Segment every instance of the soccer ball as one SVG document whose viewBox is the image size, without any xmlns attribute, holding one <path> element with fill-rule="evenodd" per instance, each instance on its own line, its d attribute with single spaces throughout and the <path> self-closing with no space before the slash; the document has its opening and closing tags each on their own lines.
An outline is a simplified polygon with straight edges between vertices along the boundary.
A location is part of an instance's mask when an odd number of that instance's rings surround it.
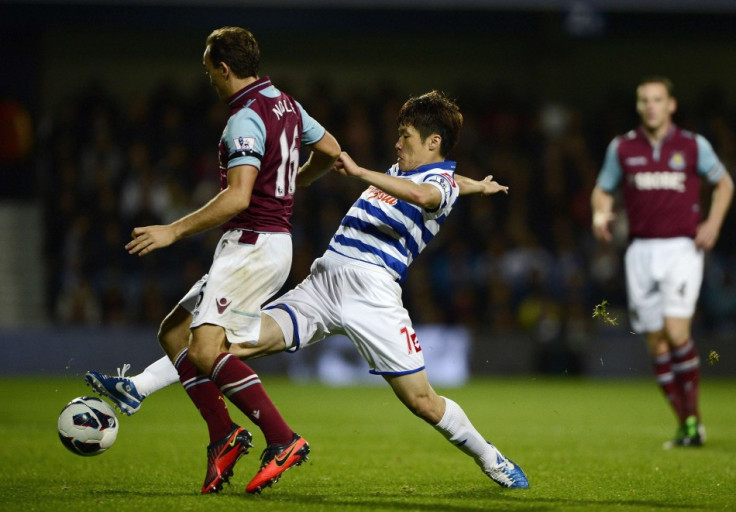
<svg viewBox="0 0 736 512">
<path fill-rule="evenodd" d="M 58 420 L 58 434 L 63 445 L 73 453 L 82 456 L 92 456 L 101 454 L 113 445 L 116 439 L 118 431 L 118 421 L 114 411 L 108 403 L 97 397 L 83 396 L 72 400 L 62 410 Z"/>
</svg>

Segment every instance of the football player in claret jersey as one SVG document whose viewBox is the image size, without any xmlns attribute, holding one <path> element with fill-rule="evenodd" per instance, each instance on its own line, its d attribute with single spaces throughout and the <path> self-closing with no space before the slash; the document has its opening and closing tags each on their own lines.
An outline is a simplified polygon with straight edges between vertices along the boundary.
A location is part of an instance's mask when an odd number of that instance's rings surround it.
<svg viewBox="0 0 736 512">
<path fill-rule="evenodd" d="M 232 474 L 235 463 L 251 447 L 251 434 L 231 421 L 223 394 L 262 430 L 268 445 L 262 457 L 262 470 L 268 466 L 270 478 L 263 485 L 273 484 L 284 470 L 305 460 L 310 448 L 305 440 L 290 429 L 264 390 L 257 374 L 246 364 L 227 353 L 229 344 L 257 341 L 261 322 L 260 307 L 284 285 L 292 262 L 291 219 L 295 187 L 308 184 L 332 168 L 341 150 L 336 140 L 290 96 L 276 88 L 267 77 L 259 77 L 260 52 L 255 37 L 246 29 L 225 26 L 208 35 L 202 63 L 215 91 L 230 107 L 230 116 L 219 142 L 220 192 L 202 208 L 169 224 L 134 228 L 126 250 L 141 257 L 183 238 L 219 226 L 224 230 L 208 273 L 199 280 L 162 322 L 158 337 L 168 357 L 151 364 L 146 375 L 137 381 L 124 378 L 124 370 L 116 377 L 88 371 L 85 378 L 95 390 L 111 398 L 126 414 L 135 413 L 143 398 L 163 382 L 170 383 L 177 376 L 207 423 L 209 431 L 208 465 L 202 493 L 217 492 Z M 309 159 L 299 167 L 302 144 L 310 149 Z"/>
<path fill-rule="evenodd" d="M 591 199 L 593 213 L 592 226 L 594 235 L 601 241 L 611 242 L 610 222 L 614 219 L 614 192 L 621 187 L 627 215 L 630 242 L 624 259 L 631 326 L 635 332 L 644 334 L 653 363 L 654 374 L 676 416 L 678 424 L 674 438 L 664 446 L 701 446 L 705 441 L 705 432 L 698 405 L 700 361 L 691 332 L 691 325 L 702 282 L 705 251 L 712 249 L 717 240 L 733 194 L 733 181 L 707 140 L 700 135 L 680 129 L 672 120 L 677 105 L 670 79 L 655 76 L 643 79 L 636 89 L 636 107 L 642 123 L 638 128 L 616 138 L 610 144 Z M 708 212 L 700 210 L 700 182 L 707 182 L 713 187 Z"/>
</svg>

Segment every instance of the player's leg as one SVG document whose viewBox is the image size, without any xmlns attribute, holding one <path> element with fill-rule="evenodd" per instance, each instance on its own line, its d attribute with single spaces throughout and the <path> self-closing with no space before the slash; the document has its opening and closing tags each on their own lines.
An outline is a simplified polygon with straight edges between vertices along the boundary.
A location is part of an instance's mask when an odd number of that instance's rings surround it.
<svg viewBox="0 0 736 512">
<path fill-rule="evenodd" d="M 246 486 L 247 493 L 260 493 L 263 489 L 276 483 L 287 469 L 300 465 L 308 458 L 310 448 L 306 440 L 291 430 L 269 398 L 254 371 L 234 354 L 238 354 L 242 359 L 259 357 L 285 349 L 284 335 L 280 326 L 271 316 L 262 314 L 258 344 L 245 343 L 231 344 L 229 353 L 218 356 L 215 362 L 212 375 L 227 397 L 261 428 L 268 446 L 262 452 L 260 469 Z M 289 325 L 284 329 L 293 334 L 290 316 L 286 315 L 284 319 Z"/>
<path fill-rule="evenodd" d="M 691 318 L 682 318 L 666 317 L 665 326 L 671 345 L 672 368 L 674 376 L 674 383 L 682 400 L 683 413 L 682 428 L 685 434 L 683 444 L 689 446 L 701 446 L 705 441 L 705 430 L 700 419 L 699 400 L 700 361 L 696 346 L 691 336 Z"/>
<path fill-rule="evenodd" d="M 109 398 L 120 411 L 130 416 L 138 411 L 144 398 L 155 392 L 179 381 L 180 377 L 173 363 L 188 345 L 190 336 L 191 312 L 195 307 L 202 287 L 207 280 L 207 275 L 197 282 L 179 304 L 163 321 L 158 332 L 158 341 L 167 355 L 152 363 L 137 375 L 125 375 L 131 366 L 127 364 L 118 369 L 118 375 L 108 375 L 95 371 L 86 372 L 85 381 L 97 392 Z M 259 344 L 236 344 L 230 345 L 231 352 L 241 359 L 260 357 L 285 350 L 280 328 L 270 319 L 264 324 L 266 329 L 261 331 Z"/>
<path fill-rule="evenodd" d="M 665 333 L 664 329 L 653 331 L 645 334 L 648 349 L 652 362 L 654 373 L 659 386 L 670 405 L 680 425 L 684 424 L 686 416 L 681 395 L 675 381 L 675 375 L 672 368 L 672 359 L 669 342 Z M 681 440 L 684 432 L 677 431 L 675 442 Z"/>
<path fill-rule="evenodd" d="M 500 485 L 507 487 L 528 487 L 528 482 L 520 468 L 501 455 L 495 447 L 484 439 L 473 426 L 460 406 L 451 400 L 438 395 L 430 385 L 424 367 L 424 356 L 407 310 L 402 305 L 400 285 L 387 273 L 377 272 L 369 268 L 347 266 L 335 272 L 333 288 L 339 289 L 339 322 L 342 329 L 371 368 L 371 373 L 383 376 L 399 399 L 410 411 L 430 424 L 455 446 L 472 457 L 485 473 Z"/>
<path fill-rule="evenodd" d="M 241 343 L 230 347 L 230 351 L 242 358 L 249 359 L 287 350 L 295 351 L 299 349 L 300 343 L 296 340 L 302 340 L 302 347 L 318 341 L 325 337 L 314 330 L 319 315 L 309 297 L 313 290 L 311 285 L 303 283 L 300 287 L 287 293 L 268 306 L 262 317 L 258 344 Z M 246 487 L 247 493 L 260 493 L 263 489 L 276 483 L 287 469 L 300 465 L 307 460 L 310 450 L 309 444 L 297 434 L 293 434 L 293 439 L 288 443 L 270 443 L 262 453 L 259 470 Z"/>
<path fill-rule="evenodd" d="M 667 267 L 674 250 L 658 240 L 635 240 L 628 248 L 625 255 L 625 270 L 630 321 L 633 332 L 644 333 L 648 350 L 652 363 L 652 367 L 657 383 L 667 400 L 677 419 L 678 426 L 673 440 L 665 443 L 666 448 L 682 444 L 685 437 L 684 421 L 685 415 L 682 395 L 676 384 L 670 347 L 664 323 L 665 291 L 663 287 Z"/>
<path fill-rule="evenodd" d="M 701 446 L 705 440 L 705 432 L 701 422 L 698 406 L 698 398 L 700 371 L 700 362 L 696 347 L 691 335 L 691 319 L 694 314 L 702 283 L 704 260 L 704 253 L 695 246 L 693 240 L 686 238 L 678 238 L 667 242 L 667 254 L 671 259 L 666 266 L 667 271 L 662 285 L 664 326 L 664 331 L 670 345 L 674 381 L 682 401 L 685 419 L 680 428 L 686 432 L 683 445 L 688 446 Z"/>
<path fill-rule="evenodd" d="M 261 428 L 268 444 L 288 444 L 292 439 L 294 433 L 288 426 L 268 396 L 258 376 L 247 364 L 228 352 L 224 329 L 219 326 L 204 324 L 193 329 L 188 356 L 201 373 L 207 372 L 212 380 L 229 400 L 234 404 L 252 421 Z"/>
<path fill-rule="evenodd" d="M 529 486 L 527 479 L 521 468 L 502 455 L 495 446 L 485 440 L 472 424 L 463 409 L 456 403 L 448 398 L 437 395 L 429 383 L 426 372 L 422 371 L 400 376 L 383 375 L 397 396 L 413 413 L 428 422 L 450 442 L 466 454 L 471 456 L 484 473 L 501 486 L 516 488 L 525 488 Z"/>
<path fill-rule="evenodd" d="M 187 356 L 190 334 L 191 313 L 179 303 L 162 323 L 159 332 L 159 341 L 166 352 L 173 356 L 178 379 L 207 425 L 209 436 L 209 443 L 207 447 L 207 470 L 201 493 L 218 492 L 233 474 L 233 469 L 239 458 L 246 454 L 251 446 L 251 433 L 233 422 L 219 388 L 208 378 L 200 373 Z"/>
<path fill-rule="evenodd" d="M 230 339 L 257 339 L 260 325 L 260 304 L 281 287 L 290 266 L 291 241 L 288 236 L 259 235 L 256 240 L 243 241 L 241 231 L 224 232 L 218 244 L 209 272 L 181 299 L 179 307 L 191 313 L 191 322 L 186 323 L 191 332 L 187 347 L 180 350 L 182 337 L 178 336 L 178 322 L 172 321 L 172 329 L 162 328 L 160 335 L 161 344 L 174 362 L 185 390 L 206 421 L 210 435 L 210 444 L 207 449 L 208 465 L 202 492 L 216 492 L 229 477 L 236 462 L 251 446 L 251 434 L 231 421 L 221 389 L 227 384 L 231 401 L 242 409 L 245 391 L 231 387 L 237 375 L 251 383 L 257 382 L 257 375 L 235 358 L 236 364 L 225 364 L 224 359 Z M 232 394 L 237 391 L 242 391 L 234 400 Z M 272 417 L 265 411 L 266 418 Z"/>
<path fill-rule="evenodd" d="M 258 234 L 255 239 L 242 240 L 242 231 L 234 230 L 223 234 L 206 279 L 193 288 L 182 303 L 189 303 L 192 297 L 197 297 L 192 311 L 191 334 L 187 357 L 176 354 L 176 364 L 181 373 L 180 365 L 193 364 L 200 376 L 208 378 L 238 407 L 262 429 L 268 443 L 284 444 L 291 441 L 293 434 L 269 398 L 254 371 L 243 362 L 228 353 L 229 345 L 258 341 L 261 325 L 260 305 L 283 286 L 291 264 L 291 238 L 286 234 Z"/>
<path fill-rule="evenodd" d="M 191 322 L 191 315 L 187 309 L 177 306 L 169 313 L 160 326 L 158 334 L 158 340 L 167 355 L 149 365 L 140 374 L 132 376 L 125 376 L 131 365 L 125 364 L 118 372 L 117 376 L 106 375 L 96 371 L 88 371 L 85 375 L 85 380 L 96 392 L 109 398 L 116 407 L 127 415 L 132 415 L 139 410 L 144 398 L 157 391 L 179 381 L 179 374 L 172 362 L 177 354 L 188 345 L 190 333 L 189 326 Z"/>
<path fill-rule="evenodd" d="M 242 360 L 254 359 L 282 352 L 287 350 L 284 333 L 280 324 L 275 321 L 273 316 L 282 316 L 284 321 L 285 328 L 288 332 L 288 338 L 292 340 L 293 334 L 293 327 L 288 313 L 279 308 L 273 308 L 268 314 L 264 313 L 261 314 L 261 326 L 257 343 L 244 343 L 230 344 L 227 351 Z"/>
<path fill-rule="evenodd" d="M 329 315 L 338 313 L 339 309 L 334 303 L 330 303 L 330 297 L 324 290 L 329 287 L 324 284 L 325 274 L 319 272 L 311 275 L 296 288 L 288 292 L 265 307 L 261 317 L 258 344 L 245 343 L 233 344 L 230 348 L 230 352 L 245 358 L 252 358 L 286 350 L 293 351 L 320 341 L 330 332 L 335 332 L 336 325 Z M 257 493 L 276 482 L 287 469 L 300 465 L 308 458 L 310 447 L 304 439 L 295 434 L 291 444 L 271 444 L 262 452 L 260 469 L 246 487 L 247 493 Z"/>
<path fill-rule="evenodd" d="M 129 376 L 108 377 L 116 382 L 123 382 L 130 386 L 140 396 L 140 400 L 180 380 L 173 362 L 183 349 L 188 347 L 190 333 L 191 315 L 185 308 L 176 308 L 161 326 L 158 335 L 158 340 L 166 355 L 147 366 L 140 374 Z M 252 359 L 281 352 L 286 350 L 283 333 L 276 322 L 266 315 L 262 315 L 261 332 L 257 344 L 242 343 L 229 345 L 229 352 L 241 359 Z M 173 317 L 180 315 L 187 317 L 181 322 Z M 138 409 L 132 410 L 129 406 L 127 410 L 129 415 L 135 413 Z"/>
<path fill-rule="evenodd" d="M 200 292 L 192 323 L 192 336 L 187 357 L 201 372 L 212 380 L 225 396 L 262 430 L 267 444 L 261 463 L 269 468 L 259 470 L 258 475 L 265 476 L 245 489 L 249 492 L 258 492 L 264 487 L 277 481 L 283 471 L 305 460 L 309 449 L 306 441 L 295 433 L 284 420 L 266 392 L 257 374 L 245 363 L 229 352 L 230 347 L 242 344 L 258 346 L 258 340 L 261 333 L 261 305 L 283 286 L 291 264 L 291 238 L 285 234 L 259 234 L 256 241 L 249 239 L 246 244 L 240 239 L 241 233 L 237 231 L 225 235 L 211 267 L 207 284 Z M 270 471 L 269 458 L 275 459 L 276 471 Z"/>
<path fill-rule="evenodd" d="M 168 356 L 164 356 L 149 365 L 139 374 L 131 376 L 130 380 L 143 398 L 144 398 L 166 387 L 179 381 L 177 372 L 171 360 Z"/>
<path fill-rule="evenodd" d="M 304 440 L 288 428 L 265 392 L 257 375 L 248 366 L 234 358 L 224 358 L 227 346 L 236 347 L 241 345 L 226 343 L 223 327 L 206 324 L 193 329 L 191 346 L 180 351 L 175 360 L 184 388 L 206 421 L 210 435 L 210 444 L 208 448 L 208 468 L 202 493 L 217 492 L 232 474 L 232 470 L 239 457 L 246 453 L 251 445 L 251 434 L 233 423 L 227 411 L 223 395 L 217 383 L 221 383 L 231 391 L 228 397 L 234 403 L 260 427 L 269 444 L 268 450 L 280 452 L 292 445 L 297 447 L 297 452 L 292 459 L 304 460 L 309 449 Z M 178 330 L 173 319 L 179 316 L 172 314 L 160 331 L 162 345 L 170 353 L 176 348 L 172 341 L 178 338 L 175 334 Z M 283 336 L 275 323 L 266 321 L 264 330 L 264 343 L 255 346 L 265 348 L 276 344 L 272 340 L 277 333 L 283 346 Z M 219 368 L 217 379 L 210 379 L 201 372 L 209 367 L 213 370 Z M 283 469 L 279 473 L 294 465 L 293 461 Z M 236 386 L 231 385 L 234 379 Z M 275 480 L 266 482 L 272 484 Z"/>
<path fill-rule="evenodd" d="M 162 346 L 172 360 L 180 382 L 207 424 L 209 435 L 210 443 L 214 443 L 229 435 L 234 426 L 219 388 L 208 378 L 190 361 L 188 343 L 191 333 L 189 327 L 191 323 L 191 314 L 183 307 L 178 304 L 162 323 L 159 332 L 159 340 Z"/>
<path fill-rule="evenodd" d="M 224 415 L 218 418 L 211 413 L 208 418 L 203 411 L 227 411 L 224 398 L 226 397 L 260 428 L 269 446 L 288 447 L 292 445 L 300 449 L 307 443 L 288 426 L 266 392 L 257 374 L 246 364 L 228 352 L 225 331 L 221 326 L 204 324 L 193 328 L 189 349 L 182 350 L 175 363 L 180 373 L 185 389 L 205 417 L 209 428 L 234 429 L 219 441 L 211 443 L 208 449 L 208 472 L 202 492 L 216 492 L 232 473 L 237 457 L 224 470 L 219 467 L 215 458 L 223 458 L 218 453 L 229 449 L 227 440 L 238 434 L 238 427 Z M 247 452 L 251 439 L 248 433 L 247 445 L 240 455 Z"/>
<path fill-rule="evenodd" d="M 178 304 L 165 318 L 160 325 L 157 338 L 166 355 L 145 368 L 143 372 L 134 376 L 126 376 L 125 372 L 131 367 L 127 364 L 118 370 L 118 376 L 110 376 L 94 371 L 86 372 L 85 379 L 87 384 L 92 386 L 97 392 L 111 399 L 114 405 L 127 415 L 131 415 L 138 411 L 144 398 L 149 395 L 180 380 L 180 374 L 173 364 L 178 354 L 189 345 L 191 318 L 201 292 L 209 279 L 206 274 L 191 288 Z"/>
</svg>

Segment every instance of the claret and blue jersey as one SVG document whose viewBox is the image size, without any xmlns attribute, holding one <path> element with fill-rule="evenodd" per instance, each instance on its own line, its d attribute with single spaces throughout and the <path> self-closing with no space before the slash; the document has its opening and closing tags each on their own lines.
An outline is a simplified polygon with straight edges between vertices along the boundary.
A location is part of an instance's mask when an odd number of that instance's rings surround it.
<svg viewBox="0 0 736 512">
<path fill-rule="evenodd" d="M 656 144 L 651 143 L 641 128 L 629 132 L 616 138 L 610 143 L 597 183 L 602 190 L 610 193 L 622 184 L 628 217 L 630 238 L 653 238 L 694 237 L 698 224 L 701 219 L 699 186 L 701 178 L 716 184 L 721 178 L 725 170 L 708 141 L 702 136 L 683 130 L 673 125 L 668 135 Z"/>
<path fill-rule="evenodd" d="M 262 232 L 290 232 L 294 193 L 299 162 L 301 144 L 310 145 L 319 141 L 325 135 L 325 129 L 309 115 L 295 99 L 279 90 L 273 85 L 267 76 L 257 80 L 228 99 L 231 115 L 223 132 L 219 145 L 220 180 L 222 189 L 226 188 L 228 169 L 240 165 L 251 165 L 259 169 L 249 207 L 224 225 L 224 229 L 236 228 Z"/>
<path fill-rule="evenodd" d="M 452 209 L 459 195 L 459 188 L 454 179 L 455 161 L 444 161 L 423 166 L 411 171 L 402 172 L 396 163 L 388 170 L 387 174 L 419 184 L 428 183 L 438 188 L 442 196 L 440 204 L 435 210 L 430 211 L 392 196 L 372 186 L 365 190 L 347 213 L 329 245 L 328 250 L 352 259 L 383 267 L 399 282 L 405 279 L 409 265 L 436 235 Z"/>
</svg>

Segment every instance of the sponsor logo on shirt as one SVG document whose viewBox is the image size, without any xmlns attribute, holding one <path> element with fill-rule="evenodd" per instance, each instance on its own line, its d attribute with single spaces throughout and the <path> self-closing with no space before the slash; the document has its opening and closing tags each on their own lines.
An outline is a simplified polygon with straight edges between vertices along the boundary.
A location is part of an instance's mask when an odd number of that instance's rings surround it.
<svg viewBox="0 0 736 512">
<path fill-rule="evenodd" d="M 368 200 L 375 199 L 383 202 L 393 206 L 398 202 L 396 198 L 373 186 L 370 186 L 366 193 L 366 199 Z"/>
<path fill-rule="evenodd" d="M 633 175 L 632 180 L 636 189 L 641 190 L 671 190 L 679 192 L 685 192 L 685 187 L 684 185 L 686 177 L 685 173 L 681 172 L 641 172 Z"/>
</svg>

